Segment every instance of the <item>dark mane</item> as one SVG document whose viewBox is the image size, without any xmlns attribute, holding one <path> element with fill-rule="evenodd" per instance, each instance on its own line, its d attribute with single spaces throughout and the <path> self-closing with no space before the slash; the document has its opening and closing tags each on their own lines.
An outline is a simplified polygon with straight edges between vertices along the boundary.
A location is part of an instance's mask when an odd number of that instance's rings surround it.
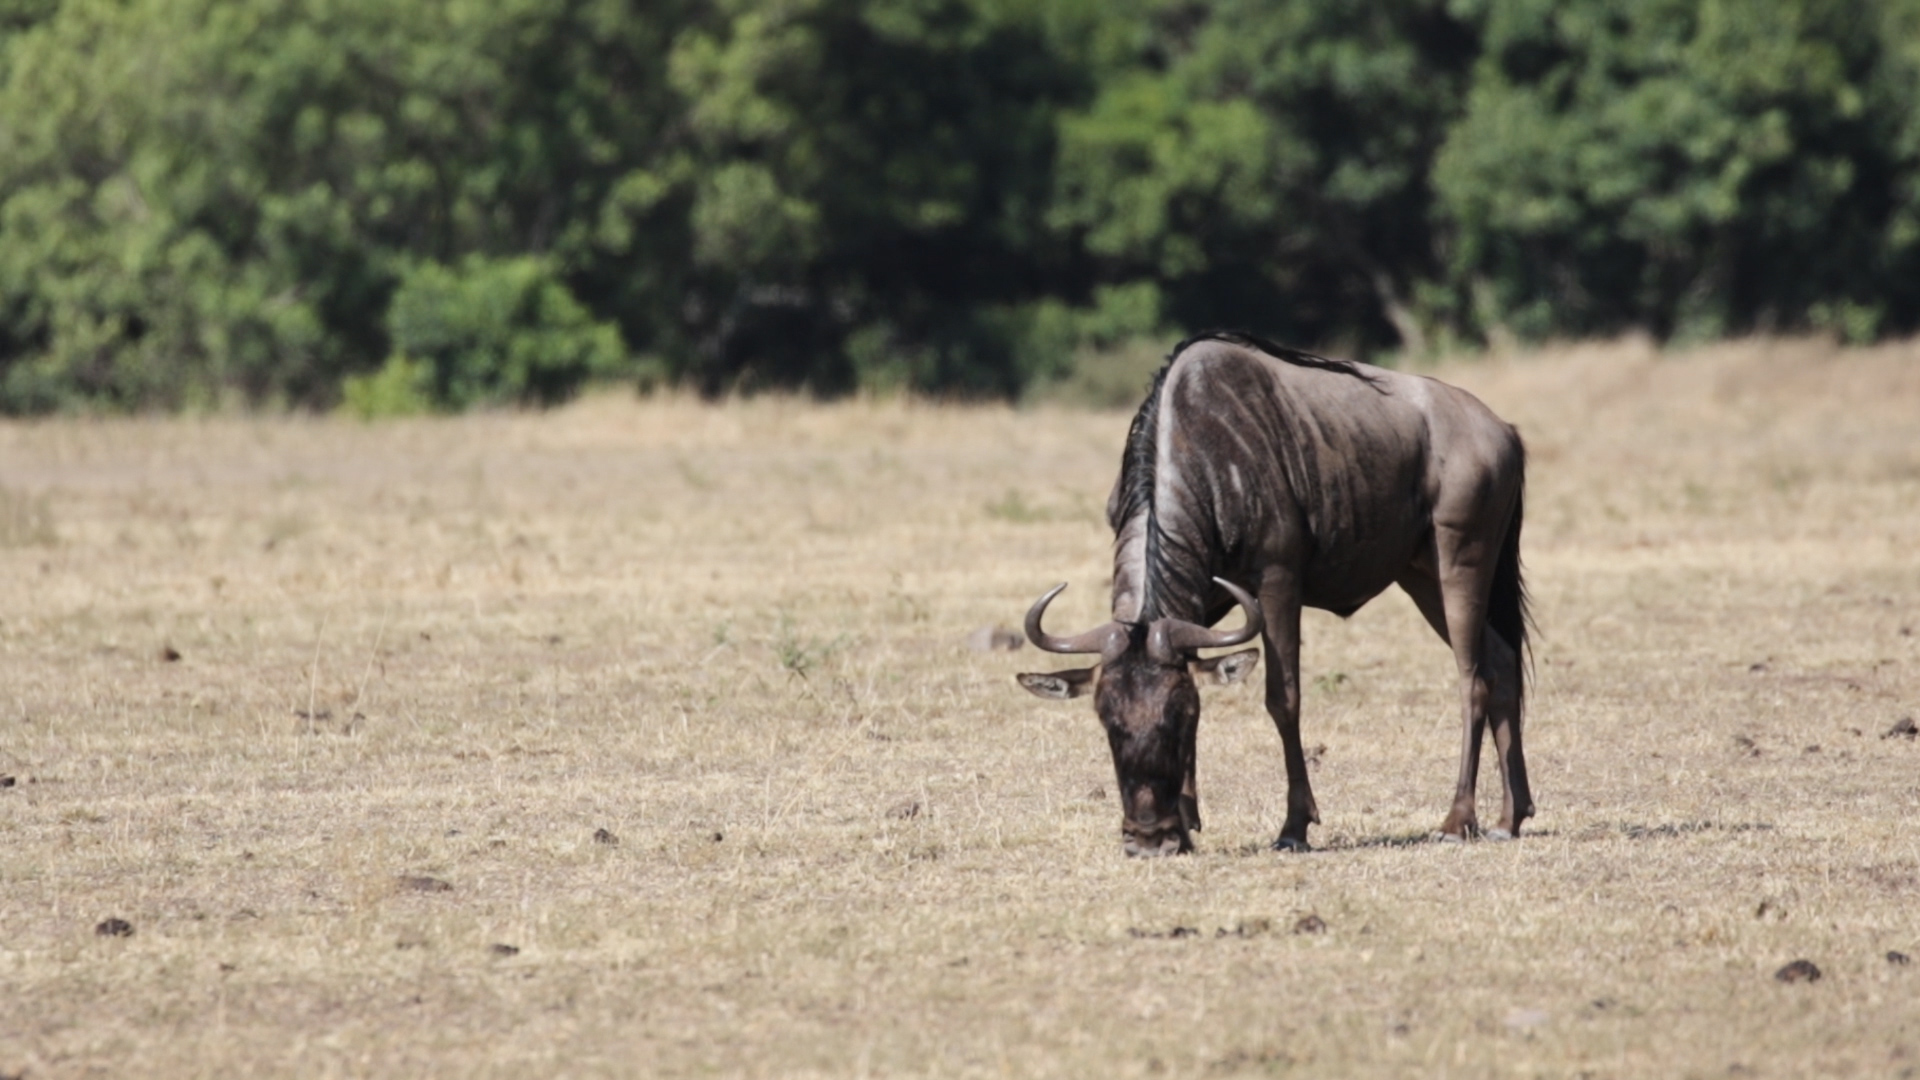
<svg viewBox="0 0 1920 1080">
<path fill-rule="evenodd" d="M 1367 366 L 1354 361 L 1333 359 L 1286 346 L 1247 332 L 1234 330 L 1213 330 L 1197 334 L 1182 341 L 1174 347 L 1167 360 L 1168 367 L 1189 347 L 1203 342 L 1216 341 L 1254 350 L 1293 365 L 1351 375 L 1373 385 L 1378 386 L 1378 376 L 1367 370 Z"/>
<path fill-rule="evenodd" d="M 1120 479 L 1109 507 L 1109 524 L 1116 532 L 1137 513 L 1144 509 L 1151 511 L 1156 465 L 1155 429 L 1161 390 L 1178 350 L 1177 348 L 1154 376 L 1143 402 L 1130 425 L 1123 452 Z"/>
<path fill-rule="evenodd" d="M 1356 362 L 1327 358 L 1279 344 L 1246 332 L 1213 330 L 1187 338 L 1175 346 L 1155 376 L 1129 428 L 1122 459 L 1121 474 L 1109 507 L 1109 525 L 1117 534 L 1138 514 L 1145 513 L 1145 574 L 1141 612 L 1143 619 L 1159 609 L 1156 583 L 1179 580 L 1183 576 L 1159 523 L 1154 499 L 1157 465 L 1157 423 L 1162 389 L 1172 366 L 1188 348 L 1203 342 L 1220 342 L 1260 352 L 1292 365 L 1348 375 L 1379 388 L 1379 377 Z M 1205 588 L 1204 576 L 1198 583 Z"/>
<path fill-rule="evenodd" d="M 1155 436 L 1161 390 L 1173 363 L 1191 346 L 1212 340 L 1251 349 L 1293 365 L 1350 375 L 1378 387 L 1379 377 L 1357 362 L 1327 358 L 1279 344 L 1250 333 L 1230 330 L 1215 330 L 1198 333 L 1176 344 L 1154 377 L 1129 430 L 1124 449 L 1120 480 L 1109 508 L 1109 524 L 1116 532 L 1143 508 L 1149 513 L 1148 551 L 1149 565 L 1159 570 L 1159 531 L 1152 517 L 1157 454 Z"/>
</svg>

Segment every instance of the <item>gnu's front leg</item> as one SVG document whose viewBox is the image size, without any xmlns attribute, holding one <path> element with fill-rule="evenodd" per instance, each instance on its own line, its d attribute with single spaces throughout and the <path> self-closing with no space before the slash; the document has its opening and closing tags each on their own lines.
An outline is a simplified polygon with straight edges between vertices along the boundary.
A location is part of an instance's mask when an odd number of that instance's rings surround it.
<svg viewBox="0 0 1920 1080">
<path fill-rule="evenodd" d="M 1263 587 L 1261 602 L 1266 618 L 1266 706 L 1281 736 L 1288 783 L 1286 820 L 1274 845 L 1276 850 L 1309 851 L 1308 828 L 1320 820 L 1312 793 L 1299 726 L 1301 696 L 1299 674 L 1300 606 L 1297 590 L 1290 587 Z"/>
<path fill-rule="evenodd" d="M 1180 802 L 1180 811 L 1187 828 L 1194 832 L 1201 831 L 1202 826 L 1197 797 L 1197 726 L 1188 731 L 1184 748 L 1185 770 Z"/>
</svg>

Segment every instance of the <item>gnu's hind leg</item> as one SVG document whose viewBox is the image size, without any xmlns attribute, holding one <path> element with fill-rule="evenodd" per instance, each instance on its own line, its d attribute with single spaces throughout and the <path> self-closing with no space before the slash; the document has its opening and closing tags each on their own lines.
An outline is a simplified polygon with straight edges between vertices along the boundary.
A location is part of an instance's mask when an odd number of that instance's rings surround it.
<svg viewBox="0 0 1920 1080">
<path fill-rule="evenodd" d="M 1477 773 L 1487 721 L 1488 686 L 1480 674 L 1481 648 L 1464 648 L 1462 642 L 1479 642 L 1484 624 L 1484 589 L 1478 589 L 1478 600 L 1469 602 L 1474 593 L 1472 581 L 1463 582 L 1457 564 L 1444 585 L 1433 567 L 1438 550 L 1415 563 L 1398 581 L 1441 639 L 1452 647 L 1461 678 L 1462 740 L 1460 767 L 1453 802 L 1436 835 L 1441 839 L 1457 841 L 1480 835 L 1476 806 Z"/>
<path fill-rule="evenodd" d="M 1493 732 L 1503 788 L 1503 805 L 1498 827 L 1486 831 L 1489 838 L 1510 838 L 1519 836 L 1521 823 L 1534 813 L 1522 745 L 1522 662 L 1513 647 L 1489 628 L 1483 634 L 1483 654 L 1490 675 L 1487 718 Z"/>
</svg>

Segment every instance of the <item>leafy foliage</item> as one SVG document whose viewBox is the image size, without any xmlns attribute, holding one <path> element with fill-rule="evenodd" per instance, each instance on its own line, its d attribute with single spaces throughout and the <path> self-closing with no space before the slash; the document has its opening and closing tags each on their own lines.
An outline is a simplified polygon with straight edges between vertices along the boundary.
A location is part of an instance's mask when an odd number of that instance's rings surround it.
<svg viewBox="0 0 1920 1080">
<path fill-rule="evenodd" d="M 364 416 L 419 412 L 428 409 L 459 410 L 478 405 L 522 403 L 545 404 L 561 401 L 588 380 L 613 376 L 622 370 L 627 356 L 616 326 L 596 320 L 552 274 L 545 262 L 532 257 L 492 260 L 470 255 L 456 271 L 432 262 L 408 269 L 388 310 L 388 334 L 395 351 L 381 370 L 370 376 L 349 376 L 344 387 L 349 408 Z"/>
<path fill-rule="evenodd" d="M 1915 329 L 1920 269 L 1920 0 L 887 0 L 0 0 L 0 412 L 247 405 L 382 411 L 560 400 L 594 378 L 672 379 L 711 393 L 766 386 L 1007 395 L 1206 326 L 1237 326 L 1339 351 L 1432 350 L 1500 335 L 1587 335 L 1635 327 L 1686 339 L 1763 329 L 1825 328 L 1854 340 Z M 459 333 L 431 344 L 408 336 L 426 310 Z"/>
<path fill-rule="evenodd" d="M 1459 233 L 1454 274 L 1482 291 L 1483 316 L 1529 335 L 1608 332 L 1643 325 L 1657 334 L 1701 338 L 1771 326 L 1835 325 L 1852 337 L 1870 337 L 1895 309 L 1910 310 L 1912 241 L 1892 213 L 1914 174 L 1912 151 L 1893 136 L 1912 114 L 1910 59 L 1888 53 L 1913 32 L 1886 33 L 1896 5 L 1834 0 L 1771 0 L 1763 10 L 1728 0 L 1593 0 L 1579 4 L 1487 3 L 1483 57 L 1467 109 L 1436 164 L 1435 181 Z"/>
<path fill-rule="evenodd" d="M 1056 221 L 1077 231 L 1107 278 L 1150 281 L 1166 294 L 1169 314 L 1181 326 L 1236 325 L 1308 341 L 1343 338 L 1355 349 L 1423 335 L 1411 305 L 1414 288 L 1434 274 L 1427 165 L 1457 110 L 1475 54 L 1475 40 L 1439 0 L 1399 0 L 1359 5 L 1333 0 L 1304 0 L 1280 5 L 1244 0 L 1221 0 L 1206 6 L 1162 2 L 1141 13 L 1140 57 L 1108 80 L 1091 108 L 1064 118 Z"/>
</svg>

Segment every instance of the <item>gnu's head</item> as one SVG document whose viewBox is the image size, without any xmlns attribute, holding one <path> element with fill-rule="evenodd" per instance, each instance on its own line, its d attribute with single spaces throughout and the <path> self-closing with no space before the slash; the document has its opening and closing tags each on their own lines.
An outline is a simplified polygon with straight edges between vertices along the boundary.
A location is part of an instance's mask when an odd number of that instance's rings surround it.
<svg viewBox="0 0 1920 1080">
<path fill-rule="evenodd" d="M 1029 673 L 1016 676 L 1021 685 L 1038 696 L 1063 700 L 1093 693 L 1095 708 L 1108 735 L 1123 812 L 1122 835 L 1126 854 L 1145 857 L 1192 851 L 1191 832 L 1200 828 L 1193 782 L 1195 735 L 1201 707 L 1196 676 L 1224 684 L 1240 681 L 1257 664 L 1258 649 L 1201 660 L 1198 649 L 1242 644 L 1258 635 L 1262 624 L 1259 603 L 1237 585 L 1215 578 L 1246 609 L 1246 624 L 1234 631 L 1216 631 L 1171 617 L 1146 623 L 1111 622 L 1068 638 L 1046 634 L 1040 625 L 1047 606 L 1065 587 L 1064 582 L 1040 598 L 1027 613 L 1026 633 L 1037 647 L 1048 652 L 1098 655 L 1101 661 L 1092 667 L 1049 673 Z"/>
</svg>

